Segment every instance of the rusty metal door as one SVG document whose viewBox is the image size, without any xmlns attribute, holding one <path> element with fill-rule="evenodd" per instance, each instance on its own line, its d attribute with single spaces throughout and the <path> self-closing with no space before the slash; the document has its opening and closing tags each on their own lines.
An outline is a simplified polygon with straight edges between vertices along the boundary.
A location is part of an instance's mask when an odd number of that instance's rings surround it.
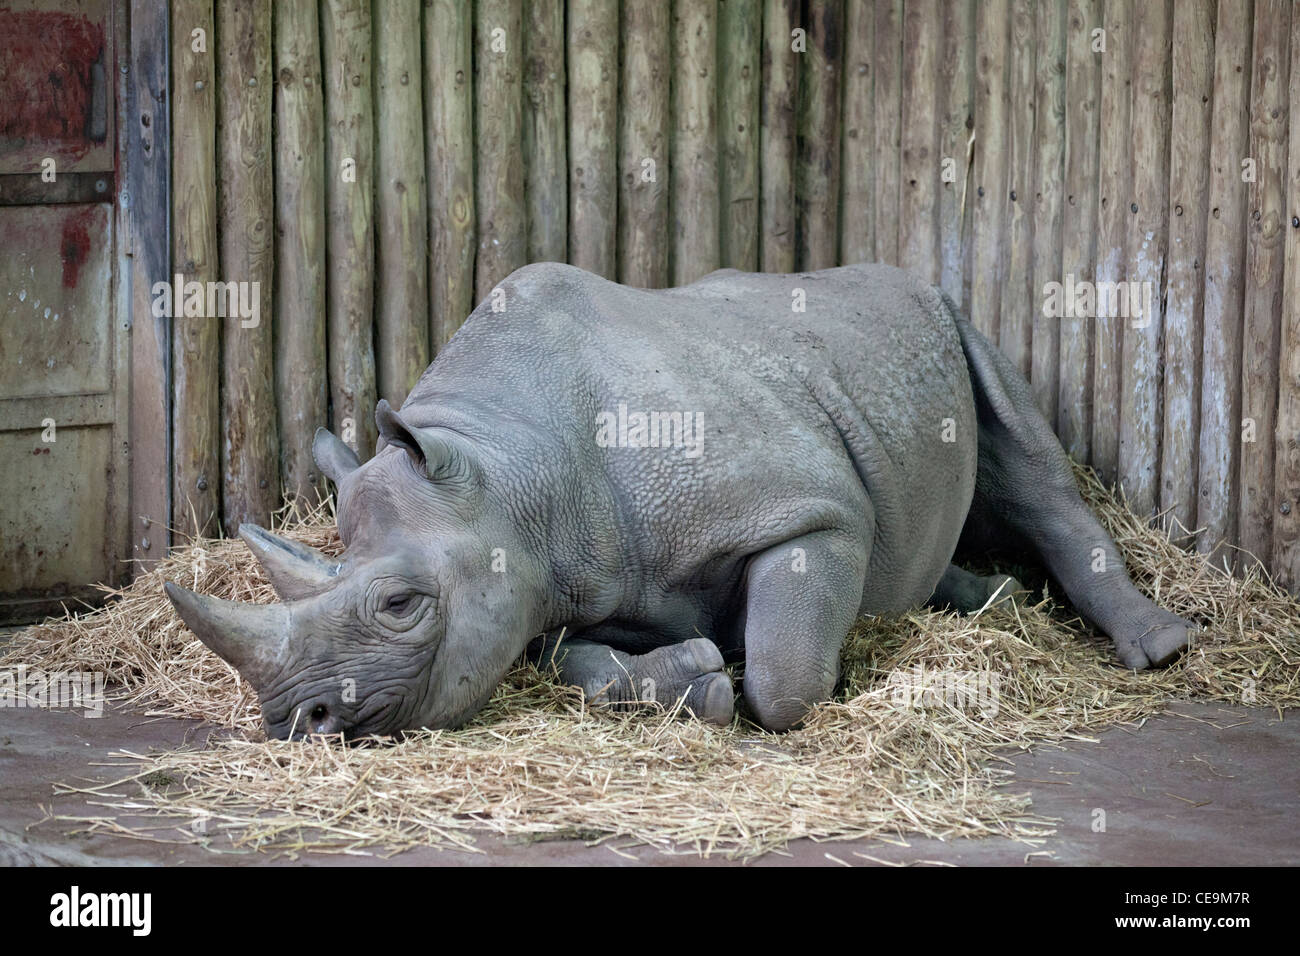
<svg viewBox="0 0 1300 956">
<path fill-rule="evenodd" d="M 18 2 L 0 5 L 0 624 L 31 619 L 98 596 L 95 583 L 118 584 L 128 574 L 129 410 L 129 324 L 119 240 L 120 151 L 118 62 L 128 62 L 121 42 L 123 9 L 115 0 Z"/>
</svg>

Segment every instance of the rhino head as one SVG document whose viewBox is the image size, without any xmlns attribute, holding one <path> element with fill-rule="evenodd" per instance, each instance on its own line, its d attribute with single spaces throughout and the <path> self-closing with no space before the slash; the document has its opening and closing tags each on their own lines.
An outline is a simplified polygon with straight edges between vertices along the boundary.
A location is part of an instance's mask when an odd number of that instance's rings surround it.
<svg viewBox="0 0 1300 956">
<path fill-rule="evenodd" d="M 168 581 L 165 592 L 188 627 L 259 692 L 267 735 L 283 739 L 311 734 L 384 735 L 410 729 L 456 727 L 478 712 L 530 639 L 543 629 L 543 589 L 525 544 L 487 480 L 474 442 L 445 427 L 411 427 L 382 400 L 376 412 L 381 438 L 377 455 L 362 467 L 350 449 L 330 432 L 319 429 L 312 448 L 317 464 L 338 486 L 338 526 L 346 551 L 337 559 L 252 525 L 242 525 L 239 534 L 260 561 L 283 604 L 253 605 L 202 596 Z"/>
</svg>

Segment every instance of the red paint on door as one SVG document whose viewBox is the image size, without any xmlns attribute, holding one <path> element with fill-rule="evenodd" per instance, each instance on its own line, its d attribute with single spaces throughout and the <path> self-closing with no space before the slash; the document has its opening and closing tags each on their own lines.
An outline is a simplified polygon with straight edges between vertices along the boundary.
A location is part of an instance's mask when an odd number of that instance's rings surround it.
<svg viewBox="0 0 1300 956">
<path fill-rule="evenodd" d="M 60 12 L 0 10 L 0 144 L 36 140 L 84 140 L 82 151 L 103 138 L 91 139 L 95 63 L 104 64 L 104 25 L 75 14 Z"/>
</svg>

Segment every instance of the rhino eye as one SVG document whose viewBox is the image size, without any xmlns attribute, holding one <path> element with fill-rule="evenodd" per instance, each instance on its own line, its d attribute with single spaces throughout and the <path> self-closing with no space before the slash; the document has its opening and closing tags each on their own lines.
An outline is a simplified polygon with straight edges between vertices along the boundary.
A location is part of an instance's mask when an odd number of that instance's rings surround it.
<svg viewBox="0 0 1300 956">
<path fill-rule="evenodd" d="M 418 605 L 413 594 L 406 593 L 390 596 L 381 610 L 385 612 L 400 617 L 407 614 Z"/>
</svg>

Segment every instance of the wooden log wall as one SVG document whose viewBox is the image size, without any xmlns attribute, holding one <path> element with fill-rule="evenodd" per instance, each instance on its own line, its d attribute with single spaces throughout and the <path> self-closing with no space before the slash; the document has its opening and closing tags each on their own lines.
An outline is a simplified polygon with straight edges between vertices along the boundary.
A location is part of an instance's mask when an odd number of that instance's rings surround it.
<svg viewBox="0 0 1300 956">
<path fill-rule="evenodd" d="M 374 449 L 373 405 L 379 396 L 397 404 L 470 311 L 508 272 L 529 261 L 562 259 L 631 285 L 686 284 L 718 266 L 788 272 L 870 260 L 900 264 L 944 288 L 1030 379 L 1036 401 L 1072 455 L 1121 483 L 1133 506 L 1174 530 L 1203 529 L 1192 545 L 1232 564 L 1258 559 L 1292 587 L 1300 585 L 1300 12 L 1283 0 L 428 0 L 175 0 L 172 6 L 173 268 L 185 281 L 260 282 L 261 325 L 245 329 L 238 320 L 178 320 L 173 327 L 173 509 L 180 532 L 234 530 L 239 520 L 267 521 L 283 495 L 310 496 L 320 484 L 308 451 L 315 426 L 332 427 L 365 457 Z M 1111 299 L 1106 283 L 1135 283 L 1136 296 Z"/>
</svg>

